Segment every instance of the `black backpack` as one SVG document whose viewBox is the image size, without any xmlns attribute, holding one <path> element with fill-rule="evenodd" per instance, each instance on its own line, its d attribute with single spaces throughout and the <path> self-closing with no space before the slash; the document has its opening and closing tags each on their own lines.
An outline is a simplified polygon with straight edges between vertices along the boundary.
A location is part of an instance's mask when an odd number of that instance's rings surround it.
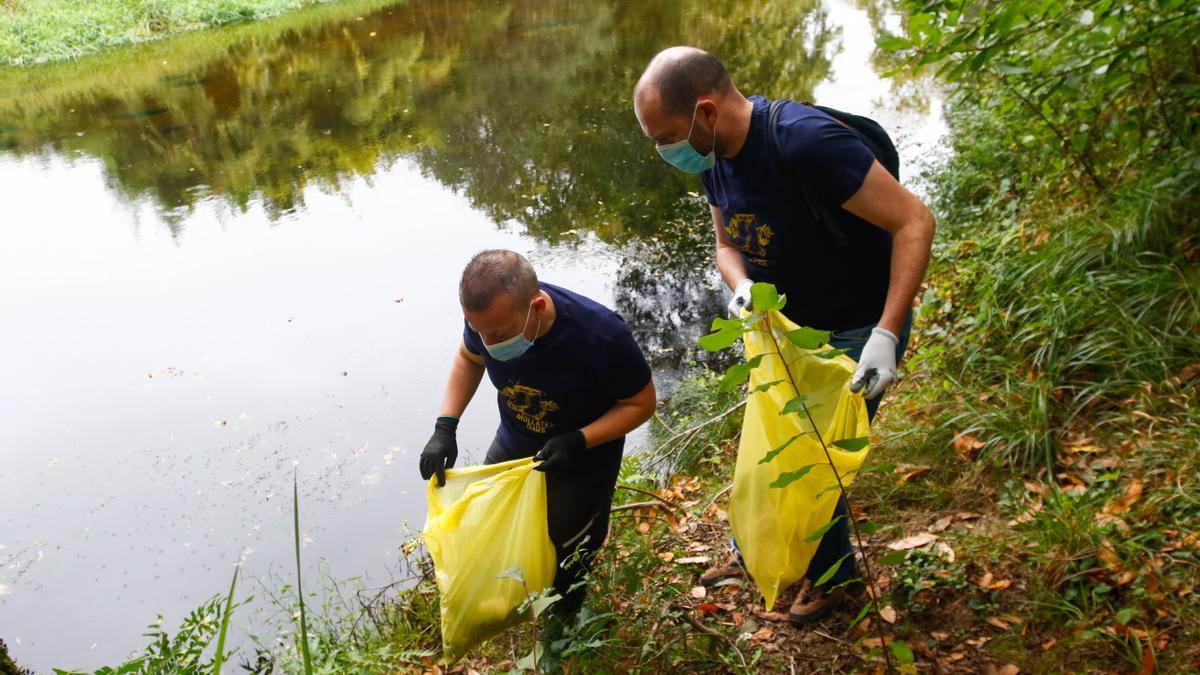
<svg viewBox="0 0 1200 675">
<path fill-rule="evenodd" d="M 778 122 L 780 113 L 787 100 L 775 100 L 770 103 L 768 115 L 768 136 L 770 150 L 776 162 L 790 172 L 815 222 L 826 228 L 838 247 L 846 246 L 848 242 L 845 232 L 838 226 L 834 209 L 838 209 L 841 205 L 830 205 L 803 177 L 803 169 L 791 166 L 785 161 L 778 136 Z M 854 130 L 884 168 L 899 181 L 899 157 L 894 143 L 880 124 L 870 118 L 805 102 L 803 104 L 818 109 Z"/>
</svg>

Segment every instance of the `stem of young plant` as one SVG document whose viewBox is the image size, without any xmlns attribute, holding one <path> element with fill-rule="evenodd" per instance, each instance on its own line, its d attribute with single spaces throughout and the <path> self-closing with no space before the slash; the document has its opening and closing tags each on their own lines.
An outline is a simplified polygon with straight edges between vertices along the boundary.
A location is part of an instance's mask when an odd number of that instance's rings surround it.
<svg viewBox="0 0 1200 675">
<path fill-rule="evenodd" d="M 533 598 L 528 589 L 528 583 L 522 578 L 522 584 L 526 594 L 526 600 L 529 604 L 529 609 L 531 617 L 532 633 L 532 647 L 533 673 L 539 672 L 538 663 L 539 659 L 538 648 L 538 643 L 537 614 L 534 610 Z"/>
<path fill-rule="evenodd" d="M 855 520 L 846 488 L 838 471 L 832 460 L 831 455 L 806 403 L 803 403 L 803 409 L 827 459 L 838 486 L 841 498 L 847 503 L 847 516 L 858 546 L 863 553 L 862 557 L 869 587 L 873 611 L 876 617 L 876 631 L 879 637 L 888 672 L 896 672 L 882 627 L 883 622 L 875 589 L 875 577 L 870 565 L 861 534 Z M 771 339 L 782 361 L 783 359 L 781 347 L 769 325 L 764 325 L 763 328 Z M 794 392 L 799 395 L 800 391 L 785 361 L 784 368 Z M 768 316 L 764 315 L 762 320 L 765 324 Z"/>
</svg>

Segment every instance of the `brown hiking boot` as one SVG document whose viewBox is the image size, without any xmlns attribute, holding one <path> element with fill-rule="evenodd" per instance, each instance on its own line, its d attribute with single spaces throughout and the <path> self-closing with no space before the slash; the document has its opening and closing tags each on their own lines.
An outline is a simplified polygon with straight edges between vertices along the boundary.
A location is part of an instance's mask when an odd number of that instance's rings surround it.
<svg viewBox="0 0 1200 675">
<path fill-rule="evenodd" d="M 711 586 L 725 579 L 732 578 L 739 578 L 743 576 L 744 570 L 740 556 L 736 553 L 733 553 L 723 562 L 706 570 L 700 575 L 699 580 L 700 584 L 704 586 Z"/>
<path fill-rule="evenodd" d="M 789 610 L 789 619 L 792 624 L 799 627 L 819 621 L 841 606 L 846 599 L 847 595 L 845 588 L 839 588 L 829 591 L 819 587 L 814 587 L 809 579 L 805 579 L 798 593 Z"/>
</svg>

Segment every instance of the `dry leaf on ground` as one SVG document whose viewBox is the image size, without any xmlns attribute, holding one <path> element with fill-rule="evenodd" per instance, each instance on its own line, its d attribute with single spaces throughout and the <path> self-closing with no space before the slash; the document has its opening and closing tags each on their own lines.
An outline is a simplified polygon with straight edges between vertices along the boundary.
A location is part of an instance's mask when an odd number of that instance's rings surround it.
<svg viewBox="0 0 1200 675">
<path fill-rule="evenodd" d="M 887 548 L 894 551 L 906 550 L 920 547 L 928 544 L 938 539 L 937 535 L 930 532 L 922 532 L 887 544 Z"/>
</svg>

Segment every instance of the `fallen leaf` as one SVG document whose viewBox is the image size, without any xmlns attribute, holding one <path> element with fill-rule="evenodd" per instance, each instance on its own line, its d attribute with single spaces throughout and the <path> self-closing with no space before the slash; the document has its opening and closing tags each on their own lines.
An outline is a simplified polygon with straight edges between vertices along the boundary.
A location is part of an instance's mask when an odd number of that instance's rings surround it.
<svg viewBox="0 0 1200 675">
<path fill-rule="evenodd" d="M 644 534 L 649 532 L 651 526 L 649 521 L 645 521 L 641 523 L 637 526 L 638 532 Z"/>
<path fill-rule="evenodd" d="M 965 657 L 965 653 L 961 652 L 956 652 L 947 656 L 947 660 L 953 663 L 959 661 L 963 660 Z"/>
<path fill-rule="evenodd" d="M 700 599 L 704 599 L 707 595 L 707 589 L 703 586 L 696 586 L 692 588 L 690 593 L 693 598 Z"/>
<path fill-rule="evenodd" d="M 944 542 L 939 541 L 932 549 L 934 553 L 945 560 L 949 563 L 954 563 L 956 560 L 956 556 L 954 550 Z"/>
<path fill-rule="evenodd" d="M 948 528 L 953 519 L 953 516 L 947 516 L 937 520 L 929 529 L 930 532 L 941 532 Z"/>
<path fill-rule="evenodd" d="M 1089 454 L 1103 452 L 1105 449 L 1094 444 L 1081 444 L 1083 445 L 1069 446 L 1064 446 L 1064 448 L 1068 454 L 1076 454 L 1085 453 Z"/>
<path fill-rule="evenodd" d="M 706 556 L 696 556 L 694 557 L 686 557 L 675 560 L 676 564 L 699 564 L 703 565 L 709 563 L 710 558 Z"/>
<path fill-rule="evenodd" d="M 885 640 L 890 644 L 892 640 L 892 636 L 885 636 L 884 640 L 878 637 L 873 637 L 862 639 L 862 646 L 871 649 L 879 648 L 883 646 Z"/>
<path fill-rule="evenodd" d="M 1135 479 L 1126 486 L 1121 497 L 1107 504 L 1096 514 L 1095 519 L 1098 524 L 1105 524 L 1120 521 L 1118 516 L 1129 511 L 1130 507 L 1140 499 L 1143 491 L 1143 485 L 1141 479 Z"/>
<path fill-rule="evenodd" d="M 1010 579 L 994 580 L 994 576 L 989 570 L 977 581 L 977 585 L 988 590 L 1002 590 L 1011 586 L 1012 582 Z"/>
<path fill-rule="evenodd" d="M 1051 487 L 1048 485 L 1034 481 L 1026 480 L 1022 483 L 1030 492 L 1034 492 L 1042 497 L 1048 497 L 1051 493 Z"/>
<path fill-rule="evenodd" d="M 659 554 L 658 553 L 658 557 L 665 562 L 671 562 L 674 558 L 675 553 L 667 551 Z"/>
<path fill-rule="evenodd" d="M 906 550 L 920 547 L 928 544 L 938 539 L 938 535 L 928 532 L 923 532 L 887 544 L 887 548 L 894 551 Z"/>
<path fill-rule="evenodd" d="M 946 640 L 950 637 L 948 633 L 943 631 L 932 631 L 930 634 L 934 639 L 940 642 Z"/>
<path fill-rule="evenodd" d="M 896 611 L 893 606 L 889 605 L 879 610 L 880 617 L 890 624 L 895 624 L 897 616 Z"/>
<path fill-rule="evenodd" d="M 1039 497 L 1026 511 L 1016 518 L 1008 522 L 1008 526 L 1015 526 L 1027 523 L 1033 520 L 1036 514 L 1042 510 L 1043 506 L 1043 502 L 1040 497 Z"/>
<path fill-rule="evenodd" d="M 975 451 L 984 447 L 984 443 L 973 436 L 968 434 L 963 434 L 953 439 L 953 445 L 955 453 L 961 458 L 967 461 L 971 461 L 974 457 Z"/>
<path fill-rule="evenodd" d="M 768 640 L 774 636 L 775 630 L 768 626 L 764 626 L 751 635 L 750 641 L 755 642 L 759 642 Z"/>
<path fill-rule="evenodd" d="M 788 621 L 789 617 L 787 613 L 766 611 L 756 607 L 752 611 L 755 617 L 765 621 L 780 622 Z"/>
<path fill-rule="evenodd" d="M 1052 637 L 1041 645 L 1042 651 L 1047 651 L 1051 649 L 1057 642 L 1057 638 Z"/>
<path fill-rule="evenodd" d="M 698 605 L 697 608 L 698 611 L 703 614 L 709 614 L 718 612 L 719 607 L 714 603 L 706 602 Z"/>
<path fill-rule="evenodd" d="M 998 618 L 994 617 L 990 617 L 986 619 L 986 622 L 999 629 L 1006 631 L 1010 628 L 1009 624 Z"/>
<path fill-rule="evenodd" d="M 966 644 L 973 646 L 977 648 L 981 648 L 988 642 L 993 638 L 987 637 L 980 637 L 978 638 L 966 640 Z"/>
<path fill-rule="evenodd" d="M 1020 672 L 1020 668 L 1016 665 L 1011 663 L 1003 666 L 997 671 L 997 675 L 1016 675 Z"/>
<path fill-rule="evenodd" d="M 744 620 L 744 615 L 738 612 L 733 612 L 731 615 L 731 619 L 735 626 L 741 624 Z"/>
<path fill-rule="evenodd" d="M 921 476 L 930 471 L 930 467 L 926 466 L 918 466 L 907 471 L 900 476 L 897 482 L 900 484 L 908 483 L 911 479 Z"/>
<path fill-rule="evenodd" d="M 974 512 L 959 512 L 954 515 L 955 519 L 961 521 L 978 519 L 978 518 L 982 517 L 982 514 Z"/>
<path fill-rule="evenodd" d="M 1116 553 L 1112 544 L 1107 538 L 1101 541 L 1097 554 L 1097 558 L 1107 570 L 1116 572 L 1123 569 L 1123 564 L 1120 558 Z"/>
</svg>

